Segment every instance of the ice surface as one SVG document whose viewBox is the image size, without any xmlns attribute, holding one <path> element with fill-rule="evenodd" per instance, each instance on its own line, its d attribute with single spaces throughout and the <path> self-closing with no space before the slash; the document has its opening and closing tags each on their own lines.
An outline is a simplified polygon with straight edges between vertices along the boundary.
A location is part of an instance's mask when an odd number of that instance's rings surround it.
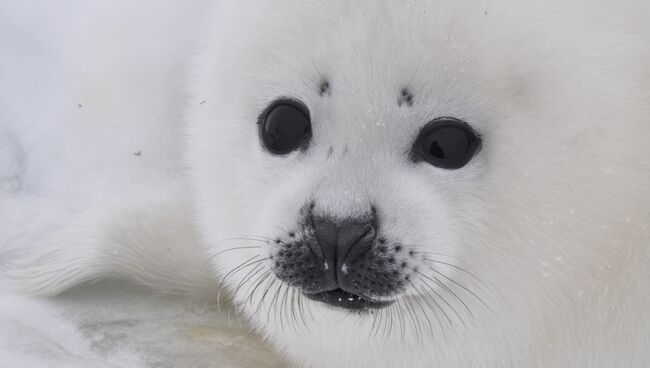
<svg viewBox="0 0 650 368">
<path fill-rule="evenodd" d="M 182 300 L 175 298 L 158 296 L 122 283 L 104 282 L 99 284 L 82 287 L 51 300 L 38 300 L 22 297 L 7 291 L 6 285 L 0 286 L 0 367 L 234 367 L 283 367 L 288 366 L 271 353 L 261 340 L 249 333 L 243 324 L 232 313 L 217 310 L 214 303 Z"/>
<path fill-rule="evenodd" d="M 215 298 L 200 301 L 160 295 L 123 283 L 111 281 L 79 287 L 53 299 L 36 299 L 22 296 L 9 289 L 6 273 L 8 262 L 18 254 L 25 251 L 36 235 L 55 227 L 67 219 L 58 200 L 17 190 L 6 183 L 0 183 L 0 368 L 11 367 L 37 368 L 44 367 L 62 368 L 129 367 L 200 367 L 239 368 L 288 367 L 258 337 L 254 336 L 229 308 L 217 308 Z"/>
<path fill-rule="evenodd" d="M 85 367 L 182 367 L 255 368 L 287 366 L 263 344 L 260 338 L 254 336 L 229 308 L 218 310 L 215 300 L 195 301 L 176 297 L 162 296 L 122 283 L 108 282 L 80 287 L 50 300 L 35 299 L 22 296 L 10 290 L 6 274 L 7 265 L 16 255 L 26 251 L 36 236 L 56 227 L 66 220 L 64 205 L 57 199 L 17 190 L 14 176 L 4 176 L 5 182 L 0 184 L 0 367 L 52 367 L 56 368 Z"/>
</svg>

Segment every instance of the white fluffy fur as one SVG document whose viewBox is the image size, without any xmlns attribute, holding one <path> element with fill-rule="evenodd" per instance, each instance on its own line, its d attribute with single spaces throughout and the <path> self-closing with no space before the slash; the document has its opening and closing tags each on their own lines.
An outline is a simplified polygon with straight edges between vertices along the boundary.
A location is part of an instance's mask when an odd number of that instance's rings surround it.
<svg viewBox="0 0 650 368">
<path fill-rule="evenodd" d="M 259 331 L 298 365 L 309 367 L 510 367 L 533 366 L 643 367 L 650 365 L 650 259 L 650 103 L 650 31 L 647 24 L 650 8 L 640 0 L 627 0 L 619 4 L 603 1 L 462 0 L 358 1 L 241 0 L 214 5 L 204 1 L 79 4 L 83 22 L 46 37 L 65 46 L 53 73 L 24 59 L 5 58 L 2 65 L 17 91 L 0 85 L 0 112 L 5 114 L 4 135 L 20 137 L 21 149 L 3 148 L 1 154 L 26 161 L 28 170 L 22 173 L 0 157 L 10 174 L 26 182 L 35 175 L 48 185 L 28 189 L 75 199 L 77 218 L 24 251 L 26 256 L 14 265 L 18 284 L 33 295 L 52 295 L 81 282 L 108 276 L 126 277 L 166 291 L 184 292 L 218 285 L 222 276 L 234 299 Z M 355 315 L 311 302 L 264 275 L 267 263 L 230 273 L 249 258 L 271 255 L 275 248 L 252 238 L 283 238 L 297 226 L 299 209 L 310 199 L 316 199 L 319 211 L 341 216 L 364 212 L 372 201 L 382 212 L 382 234 L 405 244 L 409 250 L 440 253 L 435 271 L 421 262 L 422 275 L 395 306 L 372 315 Z M 420 126 L 439 116 L 456 116 L 473 125 L 484 136 L 484 149 L 466 168 L 452 172 L 409 162 L 406 155 Z M 310 150 L 285 157 L 271 157 L 259 144 L 256 119 L 267 103 L 281 96 L 300 98 L 311 110 L 314 136 Z M 14 49 L 30 49 L 28 39 L 43 39 L 44 35 L 17 37 L 29 16 L 1 1 L 10 31 L 4 36 Z M 396 105 L 402 87 L 413 90 L 415 103 L 409 108 Z M 332 91 L 323 97 L 317 93 L 321 79 L 328 79 Z M 41 73 L 51 79 L 45 89 L 33 88 Z M 428 298 L 421 293 L 427 283 L 433 289 Z M 204 15 L 207 25 L 199 28 L 198 14 Z M 326 159 L 330 147 L 335 148 L 332 160 Z"/>
</svg>

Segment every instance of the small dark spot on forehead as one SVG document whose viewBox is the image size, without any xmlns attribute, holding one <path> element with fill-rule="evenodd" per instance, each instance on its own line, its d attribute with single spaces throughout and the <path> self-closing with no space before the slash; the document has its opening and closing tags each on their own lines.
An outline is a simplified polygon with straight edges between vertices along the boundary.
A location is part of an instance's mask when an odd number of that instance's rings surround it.
<svg viewBox="0 0 650 368">
<path fill-rule="evenodd" d="M 330 146 L 330 147 L 327 154 L 327 158 L 330 158 L 334 152 L 334 150 L 333 146 Z"/>
<path fill-rule="evenodd" d="M 330 84 L 328 80 L 326 79 L 322 79 L 319 86 L 319 95 L 322 96 L 323 96 L 330 93 Z"/>
<path fill-rule="evenodd" d="M 409 107 L 413 105 L 414 98 L 413 95 L 409 89 L 405 87 L 400 91 L 400 95 L 398 99 L 398 106 L 402 106 L 405 105 Z"/>
</svg>

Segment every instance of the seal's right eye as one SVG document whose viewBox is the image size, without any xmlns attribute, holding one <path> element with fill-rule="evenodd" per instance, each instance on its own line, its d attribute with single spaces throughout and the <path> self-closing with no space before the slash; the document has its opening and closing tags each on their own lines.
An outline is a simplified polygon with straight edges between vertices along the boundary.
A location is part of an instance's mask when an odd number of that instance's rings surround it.
<svg viewBox="0 0 650 368">
<path fill-rule="evenodd" d="M 261 140 L 264 147 L 270 152 L 277 155 L 284 155 L 298 149 L 303 149 L 307 147 L 311 138 L 311 124 L 309 111 L 305 105 L 299 101 L 291 99 L 282 99 L 274 102 L 259 116 L 259 125 Z"/>
</svg>

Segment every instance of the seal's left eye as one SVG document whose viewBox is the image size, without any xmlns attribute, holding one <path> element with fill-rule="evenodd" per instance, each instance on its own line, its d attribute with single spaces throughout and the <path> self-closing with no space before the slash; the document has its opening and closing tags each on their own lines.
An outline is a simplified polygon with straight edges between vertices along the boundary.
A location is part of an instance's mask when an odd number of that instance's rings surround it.
<svg viewBox="0 0 650 368">
<path fill-rule="evenodd" d="M 460 169 L 470 162 L 470 161 L 481 148 L 481 137 L 466 123 L 454 118 L 440 118 L 427 123 L 422 129 L 414 144 L 412 155 L 414 161 L 425 161 L 434 166 L 445 169 Z"/>
<path fill-rule="evenodd" d="M 307 146 L 311 138 L 311 125 L 309 112 L 306 106 L 299 101 L 287 99 L 274 101 L 261 115 L 259 120 L 261 140 L 265 148 L 270 152 L 277 155 L 283 155 Z"/>
</svg>

